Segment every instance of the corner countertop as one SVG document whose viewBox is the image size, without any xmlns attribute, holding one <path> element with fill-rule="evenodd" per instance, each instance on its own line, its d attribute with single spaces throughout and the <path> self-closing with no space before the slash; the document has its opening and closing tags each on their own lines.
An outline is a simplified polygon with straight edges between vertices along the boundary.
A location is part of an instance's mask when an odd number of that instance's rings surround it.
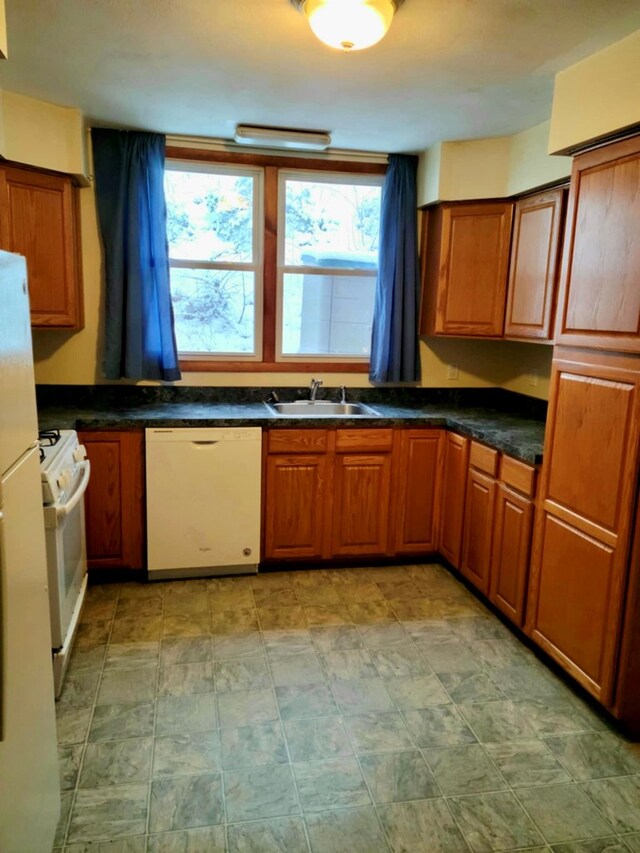
<svg viewBox="0 0 640 853">
<path fill-rule="evenodd" d="M 52 428 L 88 430 L 97 429 L 133 429 L 154 428 L 254 426 L 264 428 L 307 428 L 421 426 L 444 427 L 488 445 L 526 463 L 536 464 L 542 461 L 545 425 L 543 421 L 515 411 L 511 412 L 487 406 L 437 402 L 421 405 L 412 400 L 410 404 L 367 402 L 379 416 L 331 417 L 284 417 L 273 414 L 263 402 L 195 402 L 161 401 L 123 407 L 112 402 L 108 406 L 99 404 L 88 405 L 39 405 L 40 429 Z"/>
</svg>

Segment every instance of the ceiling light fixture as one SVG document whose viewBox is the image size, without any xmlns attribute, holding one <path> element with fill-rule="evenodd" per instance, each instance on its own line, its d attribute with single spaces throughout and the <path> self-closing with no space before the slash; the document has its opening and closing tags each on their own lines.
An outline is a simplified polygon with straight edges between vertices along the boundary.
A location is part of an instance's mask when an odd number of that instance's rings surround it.
<svg viewBox="0 0 640 853">
<path fill-rule="evenodd" d="M 290 0 L 307 17 L 310 26 L 317 38 L 329 46 L 348 52 L 367 48 L 379 42 L 386 34 L 391 24 L 395 12 L 404 0 Z"/>
<path fill-rule="evenodd" d="M 275 148 L 288 148 L 306 150 L 325 150 L 331 143 L 331 135 L 326 132 L 255 126 L 238 124 L 235 131 L 235 139 L 237 143 L 255 146 Z"/>
</svg>

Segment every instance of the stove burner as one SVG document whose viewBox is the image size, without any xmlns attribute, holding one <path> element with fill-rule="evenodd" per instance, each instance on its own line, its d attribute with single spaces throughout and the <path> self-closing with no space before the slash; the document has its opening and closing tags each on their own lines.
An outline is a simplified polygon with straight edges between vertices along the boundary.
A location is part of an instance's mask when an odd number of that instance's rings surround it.
<svg viewBox="0 0 640 853">
<path fill-rule="evenodd" d="M 61 435 L 59 429 L 52 429 L 48 430 L 43 430 L 39 432 L 39 442 L 41 447 L 50 446 L 55 446 L 60 441 Z M 44 453 L 42 457 L 44 459 Z"/>
</svg>

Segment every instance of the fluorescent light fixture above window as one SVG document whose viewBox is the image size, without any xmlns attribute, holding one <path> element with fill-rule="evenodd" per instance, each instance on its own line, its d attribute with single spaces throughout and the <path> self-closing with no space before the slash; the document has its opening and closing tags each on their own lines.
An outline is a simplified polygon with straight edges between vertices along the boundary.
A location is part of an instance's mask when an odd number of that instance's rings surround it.
<svg viewBox="0 0 640 853">
<path fill-rule="evenodd" d="M 240 144 L 264 147 L 309 150 L 324 150 L 331 145 L 331 135 L 326 132 L 255 126 L 239 124 L 236 128 L 235 135 L 235 141 Z"/>
</svg>

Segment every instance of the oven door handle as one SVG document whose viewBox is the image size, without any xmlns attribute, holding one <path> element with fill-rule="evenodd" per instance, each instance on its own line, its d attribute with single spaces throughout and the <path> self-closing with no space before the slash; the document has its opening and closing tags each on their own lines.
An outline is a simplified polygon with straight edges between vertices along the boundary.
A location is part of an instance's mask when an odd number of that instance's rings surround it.
<svg viewBox="0 0 640 853">
<path fill-rule="evenodd" d="M 56 508 L 56 519 L 61 520 L 70 515 L 83 498 L 89 483 L 90 475 L 90 463 L 88 459 L 78 465 L 82 470 L 82 477 L 71 499 L 65 504 Z"/>
</svg>

